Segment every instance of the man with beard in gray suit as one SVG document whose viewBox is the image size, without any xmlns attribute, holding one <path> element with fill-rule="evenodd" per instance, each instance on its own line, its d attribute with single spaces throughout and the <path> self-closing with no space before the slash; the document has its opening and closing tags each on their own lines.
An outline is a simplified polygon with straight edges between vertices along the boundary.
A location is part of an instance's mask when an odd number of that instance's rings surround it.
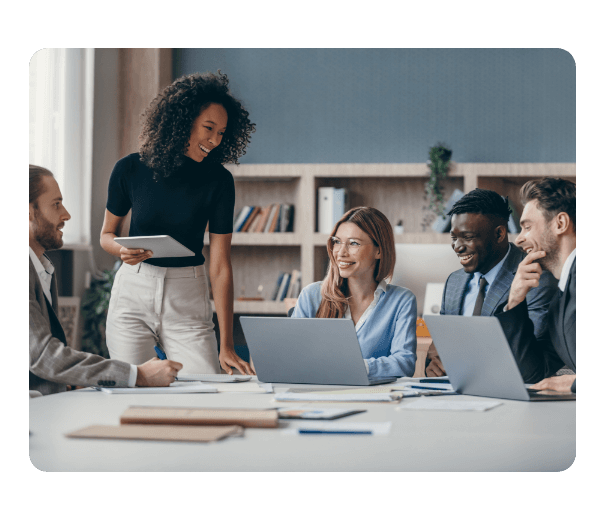
<svg viewBox="0 0 605 520">
<path fill-rule="evenodd" d="M 29 389 L 44 395 L 65 391 L 67 385 L 121 387 L 148 386 L 167 386 L 174 381 L 177 373 L 182 367 L 181 363 L 154 358 L 138 366 L 75 350 L 66 345 L 66 338 L 58 316 L 58 294 L 53 265 L 44 253 L 48 250 L 59 249 L 63 244 L 61 229 L 71 217 L 63 205 L 61 191 L 52 173 L 45 168 L 29 165 L 29 335 Z"/>
<path fill-rule="evenodd" d="M 502 311 L 507 304 L 511 286 L 519 265 L 526 256 L 524 252 L 508 241 L 507 227 L 510 211 L 508 204 L 499 194 L 491 190 L 475 189 L 468 193 L 457 202 L 449 213 L 452 217 L 450 232 L 454 253 L 459 257 L 462 268 L 449 276 L 445 284 L 440 315 L 492 316 Z M 527 309 L 529 318 L 537 334 L 542 334 L 547 328 L 546 318 L 550 303 L 557 291 L 557 282 L 550 273 L 544 272 L 535 285 L 527 294 Z M 432 377 L 445 375 L 446 373 L 434 345 L 430 345 L 427 357 L 426 375 Z"/>
</svg>

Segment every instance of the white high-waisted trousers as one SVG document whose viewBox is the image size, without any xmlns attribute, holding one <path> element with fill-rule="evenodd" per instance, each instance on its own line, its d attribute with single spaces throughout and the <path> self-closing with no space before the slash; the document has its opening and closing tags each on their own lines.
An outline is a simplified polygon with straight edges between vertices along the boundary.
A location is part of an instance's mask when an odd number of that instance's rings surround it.
<svg viewBox="0 0 605 520">
<path fill-rule="evenodd" d="M 138 365 L 156 356 L 154 345 L 158 342 L 169 359 L 183 363 L 182 374 L 204 374 L 219 373 L 218 349 L 212 318 L 213 314 L 209 297 L 208 284 L 204 266 L 165 268 L 142 263 L 133 266 L 123 263 L 117 272 L 111 294 L 106 327 L 106 341 L 111 358 Z"/>
</svg>

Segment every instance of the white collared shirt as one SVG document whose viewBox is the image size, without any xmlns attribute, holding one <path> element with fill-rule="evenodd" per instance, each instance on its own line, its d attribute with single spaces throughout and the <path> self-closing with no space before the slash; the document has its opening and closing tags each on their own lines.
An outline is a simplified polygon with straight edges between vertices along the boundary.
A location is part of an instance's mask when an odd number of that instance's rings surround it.
<svg viewBox="0 0 605 520">
<path fill-rule="evenodd" d="M 52 278 L 55 269 L 49 259 L 43 254 L 40 259 L 37 256 L 33 251 L 31 247 L 29 247 L 29 251 L 30 257 L 38 275 L 45 295 L 52 306 L 52 299 L 50 290 Z M 131 364 L 128 385 L 130 387 L 136 387 L 137 369 L 136 365 Z"/>
<path fill-rule="evenodd" d="M 48 258 L 43 254 L 39 259 L 30 246 L 29 248 L 29 254 L 35 269 L 41 282 L 44 293 L 51 305 L 53 304 L 50 290 L 52 278 L 54 271 L 54 267 Z"/>
<path fill-rule="evenodd" d="M 374 293 L 374 299 L 368 307 L 363 313 L 359 320 L 355 325 L 355 330 L 358 331 L 359 329 L 368 318 L 376 306 L 380 297 L 382 293 L 386 292 L 387 284 L 386 280 L 382 280 L 378 285 Z M 346 319 L 352 319 L 350 308 L 348 305 L 344 317 Z M 369 372 L 369 367 L 368 363 L 366 359 L 364 359 L 364 363 L 366 368 L 366 372 Z"/>
<path fill-rule="evenodd" d="M 572 264 L 576 257 L 576 249 L 574 249 L 567 258 L 563 266 L 560 279 L 558 284 L 560 291 L 564 292 L 568 281 Z"/>
</svg>

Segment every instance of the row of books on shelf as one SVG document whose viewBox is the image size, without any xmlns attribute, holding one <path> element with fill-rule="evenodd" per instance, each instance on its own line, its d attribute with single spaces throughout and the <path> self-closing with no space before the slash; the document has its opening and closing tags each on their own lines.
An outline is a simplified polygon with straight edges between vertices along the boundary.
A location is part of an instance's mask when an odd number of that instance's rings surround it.
<svg viewBox="0 0 605 520">
<path fill-rule="evenodd" d="M 293 226 L 294 206 L 290 204 L 271 204 L 265 207 L 257 206 L 244 206 L 237 214 L 234 220 L 234 232 L 251 232 L 258 233 L 289 232 L 293 232 Z"/>
<path fill-rule="evenodd" d="M 287 298 L 296 298 L 299 296 L 301 289 L 301 272 L 298 270 L 293 270 L 292 273 L 284 272 L 280 272 L 276 284 L 273 294 L 271 299 L 275 301 L 281 301 Z"/>
</svg>

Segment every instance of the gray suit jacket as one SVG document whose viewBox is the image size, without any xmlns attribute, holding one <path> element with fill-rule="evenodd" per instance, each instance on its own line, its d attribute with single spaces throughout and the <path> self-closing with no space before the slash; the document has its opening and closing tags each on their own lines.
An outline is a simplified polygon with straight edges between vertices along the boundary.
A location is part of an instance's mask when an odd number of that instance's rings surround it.
<svg viewBox="0 0 605 520">
<path fill-rule="evenodd" d="M 496 278 L 486 294 L 482 310 L 482 316 L 493 316 L 497 313 L 501 313 L 507 302 L 511 285 L 517 270 L 518 265 L 527 255 L 521 250 L 511 243 L 511 250 Z M 528 313 L 534 328 L 534 336 L 540 336 L 547 331 L 548 325 L 547 315 L 551 301 L 558 292 L 557 280 L 547 271 L 543 271 L 539 286 L 530 290 L 527 295 Z M 440 314 L 451 315 L 461 315 L 465 289 L 473 274 L 460 269 L 449 276 L 444 289 Z"/>
<path fill-rule="evenodd" d="M 100 356 L 75 350 L 65 345 L 66 340 L 63 329 L 57 316 L 58 304 L 58 296 L 55 275 L 52 279 L 51 288 L 52 306 L 45 296 L 42 285 L 34 266 L 30 258 L 29 268 L 29 389 L 39 391 L 44 395 L 65 391 L 68 384 L 82 386 L 127 386 L 130 373 L 130 364 L 120 361 L 106 359 Z"/>
</svg>

